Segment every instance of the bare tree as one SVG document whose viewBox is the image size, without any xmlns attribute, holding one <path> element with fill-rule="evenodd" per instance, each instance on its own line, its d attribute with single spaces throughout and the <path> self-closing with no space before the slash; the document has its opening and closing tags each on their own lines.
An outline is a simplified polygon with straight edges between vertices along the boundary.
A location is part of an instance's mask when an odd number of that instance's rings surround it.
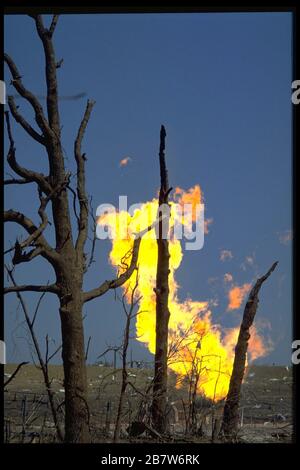
<svg viewBox="0 0 300 470">
<path fill-rule="evenodd" d="M 239 412 L 239 406 L 241 387 L 244 375 L 246 362 L 246 358 L 248 346 L 248 342 L 250 338 L 250 327 L 252 326 L 257 310 L 259 300 L 258 295 L 262 285 L 268 278 L 277 266 L 278 262 L 275 262 L 268 271 L 267 273 L 257 280 L 249 295 L 248 300 L 245 306 L 243 317 L 235 350 L 235 355 L 232 374 L 230 381 L 229 389 L 225 404 L 222 425 L 222 431 L 227 439 L 235 439 L 238 430 Z"/>
<path fill-rule="evenodd" d="M 201 355 L 202 342 L 206 334 L 206 331 L 197 332 L 196 323 L 200 316 L 195 315 L 188 327 L 184 329 L 180 328 L 180 334 L 171 331 L 169 344 L 168 365 L 179 364 L 185 368 L 185 373 L 181 378 L 181 383 L 187 383 L 188 398 L 186 403 L 183 399 L 182 404 L 185 420 L 185 434 L 195 433 L 197 429 L 197 422 L 196 403 L 199 387 L 201 380 L 201 375 L 207 370 L 204 364 L 208 357 L 207 355 Z"/>
<path fill-rule="evenodd" d="M 168 361 L 168 366 L 179 364 L 185 368 L 185 374 L 180 378 L 181 382 L 187 383 L 188 396 L 186 404 L 183 399 L 182 402 L 185 420 L 185 435 L 195 431 L 196 425 L 196 402 L 198 386 L 202 368 L 203 356 L 199 353 L 204 334 L 195 331 L 195 324 L 198 318 L 196 314 L 188 327 L 184 329 L 180 328 L 178 333 L 171 330 L 169 336 Z"/>
<path fill-rule="evenodd" d="M 70 442 L 86 442 L 90 440 L 88 423 L 87 386 L 82 308 L 84 304 L 104 294 L 109 290 L 121 286 L 131 275 L 136 266 L 140 241 L 140 237 L 136 236 L 133 244 L 131 262 L 127 270 L 115 279 L 105 281 L 93 289 L 83 292 L 83 279 L 87 268 L 86 255 L 84 251 L 88 235 L 89 208 L 85 182 L 85 172 L 86 158 L 81 147 L 86 128 L 95 102 L 88 100 L 83 118 L 80 124 L 74 146 L 74 156 L 77 168 L 76 191 L 72 190 L 78 200 L 79 214 L 75 213 L 77 224 L 77 233 L 75 237 L 72 232 L 72 215 L 69 205 L 68 190 L 72 189 L 70 185 L 71 173 L 66 171 L 61 140 L 61 127 L 58 102 L 57 71 L 59 64 L 56 60 L 52 38 L 57 24 L 58 16 L 54 14 L 50 27 L 46 29 L 41 15 L 30 15 L 34 20 L 38 36 L 43 46 L 45 61 L 45 70 L 47 91 L 46 114 L 36 96 L 24 86 L 20 72 L 11 57 L 5 53 L 4 58 L 12 77 L 11 83 L 17 92 L 32 108 L 37 126 L 36 130 L 19 111 L 12 95 L 8 97 L 9 110 L 14 119 L 34 141 L 38 142 L 46 152 L 50 171 L 47 175 L 21 166 L 16 159 L 16 151 L 11 129 L 8 112 L 5 113 L 10 146 L 7 157 L 8 163 L 17 176 L 5 181 L 5 184 L 36 184 L 40 203 L 38 214 L 42 222 L 37 226 L 28 216 L 13 209 L 4 212 L 4 221 L 18 223 L 29 235 L 23 242 L 16 241 L 15 246 L 6 251 L 14 251 L 13 261 L 14 265 L 30 261 L 39 256 L 45 259 L 53 268 L 56 278 L 54 284 L 44 285 L 28 285 L 10 286 L 5 289 L 5 293 L 16 292 L 48 292 L 58 296 L 62 338 L 62 355 L 64 371 L 65 395 L 65 441 Z M 50 245 L 44 234 L 48 221 L 46 209 L 51 206 L 55 239 L 55 246 Z M 73 209 L 77 208 L 74 202 Z"/>
<path fill-rule="evenodd" d="M 165 159 L 165 143 L 166 131 L 162 124 L 160 132 L 160 147 L 159 151 L 160 173 L 160 184 L 159 201 L 158 218 L 159 220 L 157 237 L 158 255 L 155 292 L 156 296 L 156 338 L 155 361 L 155 368 L 153 389 L 152 417 L 154 428 L 162 435 L 166 430 L 166 411 L 167 389 L 167 370 L 168 348 L 168 327 L 170 314 L 168 306 L 169 288 L 168 280 L 169 274 L 169 257 L 170 259 L 168 238 L 170 209 L 168 202 L 169 193 L 173 189 L 169 187 L 168 176 Z"/>
<path fill-rule="evenodd" d="M 220 420 L 218 416 L 215 420 L 215 411 L 222 406 L 217 400 L 218 385 L 221 375 L 226 373 L 222 371 L 222 361 L 220 355 L 214 354 L 202 354 L 201 349 L 208 331 L 197 328 L 198 314 L 196 314 L 189 325 L 184 329 L 179 327 L 179 334 L 170 330 L 169 337 L 168 367 L 178 363 L 185 369 L 185 373 L 181 377 L 177 377 L 177 382 L 187 386 L 187 400 L 181 399 L 185 422 L 185 434 L 187 435 L 202 432 L 202 411 L 197 404 L 197 400 L 200 394 L 202 403 L 204 397 L 201 388 L 201 381 L 203 385 L 207 380 L 207 372 L 217 373 L 214 385 L 214 392 L 212 398 L 205 398 L 205 416 L 208 415 L 207 406 L 209 404 L 211 413 L 212 431 L 212 438 L 216 437 L 216 432 L 220 425 Z M 201 422 L 198 422 L 199 414 Z"/>
<path fill-rule="evenodd" d="M 24 299 L 20 291 L 16 291 L 16 294 L 19 300 L 25 317 L 25 321 L 30 333 L 30 334 L 43 376 L 43 378 L 49 402 L 53 420 L 57 435 L 58 440 L 63 441 L 63 433 L 60 426 L 57 414 L 57 407 L 56 409 L 54 394 L 48 368 L 49 361 L 56 355 L 61 348 L 61 346 L 54 351 L 50 356 L 49 353 L 49 347 L 48 334 L 46 337 L 46 351 L 45 360 L 43 359 L 38 339 L 35 332 L 34 325 L 42 299 L 45 293 L 42 294 L 38 302 L 32 319 L 31 320 L 30 315 Z M 5 266 L 8 275 L 11 280 L 14 287 L 18 287 L 17 286 L 12 270 Z M 10 379 L 5 385 L 8 385 L 9 381 L 13 379 L 19 369 L 20 365 Z M 26 362 L 21 364 L 28 364 Z"/>
<path fill-rule="evenodd" d="M 120 434 L 121 421 L 124 401 L 126 389 L 128 385 L 127 358 L 128 347 L 130 338 L 130 329 L 132 320 L 141 312 L 136 312 L 135 308 L 140 301 L 142 297 L 135 298 L 135 294 L 138 287 L 138 268 L 137 268 L 135 285 L 131 288 L 129 308 L 126 304 L 126 297 L 128 294 L 129 286 L 125 291 L 122 297 L 122 303 L 124 312 L 126 317 L 126 321 L 124 331 L 124 335 L 121 354 L 122 360 L 122 375 L 121 388 L 119 400 L 116 420 L 114 434 L 114 442 L 118 441 Z"/>
</svg>

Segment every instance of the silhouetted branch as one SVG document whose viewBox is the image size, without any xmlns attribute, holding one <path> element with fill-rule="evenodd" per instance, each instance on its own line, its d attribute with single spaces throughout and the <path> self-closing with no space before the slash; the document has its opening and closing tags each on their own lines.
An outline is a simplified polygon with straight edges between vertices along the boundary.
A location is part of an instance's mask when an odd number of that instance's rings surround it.
<svg viewBox="0 0 300 470">
<path fill-rule="evenodd" d="M 83 302 L 87 302 L 101 296 L 111 289 L 115 289 L 119 287 L 125 283 L 129 279 L 137 265 L 138 255 L 141 240 L 140 236 L 134 240 L 133 246 L 131 262 L 129 268 L 116 279 L 110 281 L 106 280 L 98 287 L 87 292 L 83 293 Z"/>
<path fill-rule="evenodd" d="M 88 231 L 88 200 L 86 192 L 85 183 L 85 163 L 86 159 L 85 154 L 82 154 L 81 148 L 82 142 L 84 135 L 95 101 L 88 100 L 85 111 L 84 116 L 81 122 L 74 145 L 74 153 L 77 166 L 77 194 L 80 208 L 79 221 L 79 231 L 78 236 L 76 242 L 76 248 L 77 252 L 83 255 L 83 248 L 87 237 Z"/>
<path fill-rule="evenodd" d="M 38 125 L 44 134 L 47 135 L 51 134 L 51 130 L 47 121 L 44 115 L 42 107 L 35 95 L 25 88 L 23 84 L 21 75 L 18 70 L 16 65 L 12 59 L 8 54 L 4 54 L 4 59 L 8 66 L 10 70 L 11 74 L 13 78 L 12 80 L 12 84 L 19 94 L 30 103 L 33 108 L 35 112 L 35 118 Z"/>
<path fill-rule="evenodd" d="M 32 127 L 26 120 L 18 111 L 18 109 L 15 103 L 14 98 L 13 96 L 8 96 L 8 102 L 9 108 L 16 122 L 20 124 L 23 128 L 34 140 L 43 145 L 46 143 L 44 137 L 41 135 L 36 131 Z"/>
<path fill-rule="evenodd" d="M 96 234 L 96 230 L 97 224 L 96 219 L 93 213 L 92 198 L 92 196 L 90 196 L 89 204 L 90 206 L 90 213 L 92 220 L 93 225 L 92 232 L 93 230 L 93 235 L 91 251 L 89 260 L 87 265 L 87 269 L 89 268 L 94 261 L 94 254 L 97 237 Z"/>
<path fill-rule="evenodd" d="M 29 181 L 25 179 L 20 179 L 13 178 L 5 180 L 4 181 L 4 185 L 21 184 L 21 185 L 24 184 L 28 184 L 32 182 L 33 181 Z"/>
<path fill-rule="evenodd" d="M 20 363 L 15 370 L 9 379 L 5 382 L 4 383 L 4 388 L 13 380 L 23 365 L 25 365 L 29 363 L 30 362 L 25 361 L 25 362 Z"/>
<path fill-rule="evenodd" d="M 78 229 L 79 229 L 80 224 L 80 220 L 78 214 L 77 215 L 76 202 L 76 193 L 70 185 L 67 185 L 68 190 L 69 189 L 73 196 L 73 209 L 75 217 L 76 217 Z"/>
<path fill-rule="evenodd" d="M 130 277 L 137 266 L 138 257 L 140 244 L 143 236 L 155 227 L 159 222 L 159 221 L 163 220 L 165 216 L 164 215 L 160 217 L 154 223 L 147 227 L 143 230 L 133 235 L 135 237 L 133 244 L 131 261 L 129 266 L 119 277 L 115 279 L 110 281 L 106 280 L 98 287 L 89 291 L 83 293 L 83 302 L 87 302 L 105 294 L 108 290 L 117 288 L 123 285 Z"/>
<path fill-rule="evenodd" d="M 239 404 L 242 381 L 244 376 L 247 353 L 248 346 L 248 342 L 250 338 L 250 327 L 252 326 L 257 309 L 259 301 L 258 295 L 263 282 L 265 282 L 277 266 L 278 262 L 275 262 L 268 271 L 267 273 L 257 280 L 254 286 L 251 290 L 244 311 L 243 317 L 235 350 L 235 354 L 232 373 L 230 380 L 229 388 L 224 409 L 222 427 L 222 431 L 225 435 L 226 438 L 235 439 L 238 427 L 239 411 Z"/>
<path fill-rule="evenodd" d="M 54 393 L 51 387 L 51 382 L 49 378 L 48 371 L 48 363 L 50 359 L 48 356 L 48 341 L 46 341 L 47 345 L 46 362 L 44 361 L 42 356 L 37 338 L 33 327 L 34 321 L 31 320 L 26 304 L 20 292 L 23 289 L 18 289 L 19 286 L 16 283 L 12 270 L 5 266 L 7 273 L 13 284 L 17 297 L 20 302 L 25 318 L 26 323 L 28 327 L 40 365 L 43 375 L 45 385 L 48 396 L 53 419 L 55 426 L 58 438 L 63 442 L 63 434 L 60 427 L 57 417 L 57 411 L 54 402 Z M 36 312 L 34 316 L 36 316 Z"/>
<path fill-rule="evenodd" d="M 49 34 L 52 39 L 52 35 L 53 36 L 59 17 L 60 16 L 56 14 L 54 15 L 53 16 L 52 20 L 49 30 Z"/>
<path fill-rule="evenodd" d="M 43 229 L 46 223 L 45 216 L 43 212 L 46 201 L 45 199 L 40 208 L 41 214 L 44 220 L 40 226 L 36 227 L 34 223 L 27 217 L 23 214 L 19 212 L 12 210 L 4 211 L 4 222 L 14 222 L 20 225 L 28 232 L 30 236 L 21 245 L 20 243 L 15 245 L 14 250 L 19 249 L 19 258 L 20 260 L 21 250 L 33 242 L 35 243 L 36 247 L 40 249 L 40 254 L 45 258 L 54 266 L 59 260 L 59 255 L 48 243 L 42 234 Z M 37 252 L 33 253 L 36 257 Z M 11 248 L 5 252 L 11 251 Z"/>
<path fill-rule="evenodd" d="M 58 107 L 58 92 L 57 88 L 56 65 L 55 53 L 52 41 L 52 34 L 43 24 L 43 20 L 41 15 L 32 15 L 35 21 L 38 34 L 43 44 L 46 63 L 46 72 L 47 94 L 47 109 L 49 124 L 51 131 L 55 133 L 56 138 L 60 139 L 60 123 Z M 57 18 L 53 18 L 51 26 L 54 32 L 55 27 L 57 22 Z"/>
<path fill-rule="evenodd" d="M 6 124 L 10 143 L 9 152 L 8 150 L 7 160 L 11 168 L 20 176 L 29 182 L 36 182 L 42 191 L 43 190 L 46 194 L 49 194 L 52 188 L 48 182 L 43 174 L 25 168 L 20 166 L 16 160 L 15 153 L 15 148 L 14 141 L 12 135 L 9 116 L 9 112 L 7 111 L 5 112 Z"/>
<path fill-rule="evenodd" d="M 20 285 L 12 286 L 4 288 L 4 294 L 15 292 L 47 292 L 57 294 L 60 292 L 59 287 L 55 284 L 51 284 L 49 285 Z"/>
<path fill-rule="evenodd" d="M 87 361 L 89 349 L 91 340 L 91 336 L 89 336 L 85 355 L 85 360 Z"/>
<path fill-rule="evenodd" d="M 39 298 L 38 302 L 37 303 L 35 311 L 31 322 L 31 326 L 33 327 L 39 310 L 40 305 L 46 293 L 47 292 L 43 292 Z"/>
</svg>

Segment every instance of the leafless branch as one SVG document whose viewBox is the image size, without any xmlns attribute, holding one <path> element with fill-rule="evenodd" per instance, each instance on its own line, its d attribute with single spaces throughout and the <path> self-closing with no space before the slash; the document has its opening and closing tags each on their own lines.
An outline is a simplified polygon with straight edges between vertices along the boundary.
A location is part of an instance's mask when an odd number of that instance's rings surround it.
<svg viewBox="0 0 300 470">
<path fill-rule="evenodd" d="M 45 229 L 48 223 L 48 219 L 45 210 L 48 203 L 51 199 L 56 197 L 69 183 L 69 174 L 66 174 L 64 181 L 51 190 L 50 194 L 46 195 L 48 196 L 43 198 L 41 193 L 39 194 L 40 202 L 40 206 L 38 210 L 38 214 L 39 214 L 42 221 L 40 225 L 22 244 L 22 249 L 30 245 L 38 239 Z"/>
<path fill-rule="evenodd" d="M 26 304 L 20 292 L 23 289 L 18 289 L 19 286 L 16 283 L 12 270 L 5 265 L 5 268 L 15 290 L 17 297 L 20 302 L 25 318 L 26 323 L 28 327 L 40 365 L 43 375 L 45 385 L 48 396 L 52 414 L 53 419 L 59 440 L 63 441 L 63 436 L 57 417 L 57 412 L 55 407 L 54 398 L 54 393 L 51 387 L 51 382 L 49 378 L 48 371 L 48 366 L 49 358 L 47 358 L 48 352 L 46 358 L 46 362 L 44 361 L 42 356 L 37 338 L 33 326 L 33 322 L 30 317 Z"/>
<path fill-rule="evenodd" d="M 12 286 L 4 288 L 4 294 L 15 292 L 47 292 L 57 294 L 59 293 L 59 287 L 55 284 L 51 284 L 49 285 L 20 285 Z"/>
<path fill-rule="evenodd" d="M 20 363 L 17 367 L 13 373 L 5 383 L 4 381 L 4 388 L 7 387 L 7 386 L 15 377 L 23 365 L 25 365 L 29 363 L 25 361 L 25 362 Z"/>
<path fill-rule="evenodd" d="M 33 181 L 29 181 L 25 179 L 20 179 L 13 178 L 5 180 L 4 181 L 4 185 L 21 184 L 28 184 L 32 182 Z"/>
<path fill-rule="evenodd" d="M 18 111 L 18 108 L 15 103 L 14 98 L 12 95 L 8 96 L 8 103 L 10 111 L 16 122 L 20 124 L 27 133 L 28 134 L 36 141 L 41 144 L 44 145 L 46 144 L 45 138 L 36 131 L 26 120 Z"/>
<path fill-rule="evenodd" d="M 93 225 L 92 228 L 93 235 L 91 251 L 89 260 L 87 265 L 87 269 L 91 266 L 94 261 L 94 256 L 96 241 L 97 239 L 96 234 L 96 230 L 97 224 L 96 219 L 93 212 L 92 200 L 92 196 L 90 196 L 89 204 L 90 208 L 90 213 L 92 220 Z"/>
<path fill-rule="evenodd" d="M 31 326 L 33 327 L 39 310 L 40 305 L 46 293 L 47 292 L 43 292 L 39 298 L 38 302 L 37 303 L 35 311 L 31 322 Z"/>
<path fill-rule="evenodd" d="M 49 356 L 48 361 L 50 362 L 55 355 L 62 349 L 62 345 L 59 345 L 53 353 Z"/>
<path fill-rule="evenodd" d="M 114 351 L 118 351 L 120 350 L 122 346 L 109 346 L 104 352 L 97 356 L 97 359 L 99 359 L 104 356 L 109 352 Z"/>
<path fill-rule="evenodd" d="M 17 240 L 14 249 L 15 250 L 14 255 L 12 261 L 14 265 L 20 264 L 21 263 L 28 262 L 32 260 L 36 257 L 42 254 L 42 249 L 41 247 L 37 247 L 33 249 L 29 252 L 23 252 L 21 246 Z"/>
<path fill-rule="evenodd" d="M 131 261 L 129 266 L 120 276 L 113 280 L 109 281 L 105 281 L 98 287 L 89 291 L 83 293 L 83 302 L 87 302 L 101 296 L 111 289 L 115 289 L 123 285 L 131 276 L 137 266 L 138 256 L 140 244 L 143 236 L 157 225 L 158 221 L 162 220 L 165 216 L 161 217 L 152 224 L 140 232 L 133 235 L 135 236 L 133 244 Z"/>
<path fill-rule="evenodd" d="M 45 358 L 45 367 L 48 375 L 48 371 L 49 355 L 49 338 L 47 333 L 45 340 L 46 345 Z"/>
<path fill-rule="evenodd" d="M 20 176 L 29 182 L 36 182 L 42 191 L 43 190 L 46 194 L 49 194 L 52 188 L 48 182 L 43 174 L 25 168 L 20 166 L 16 160 L 15 153 L 15 149 L 14 140 L 12 135 L 10 121 L 9 116 L 9 112 L 7 111 L 5 112 L 6 124 L 10 143 L 9 152 L 8 150 L 7 160 L 11 168 Z"/>
<path fill-rule="evenodd" d="M 91 340 L 91 336 L 89 336 L 85 355 L 85 360 L 87 361 L 89 349 Z"/>
<path fill-rule="evenodd" d="M 25 88 L 23 84 L 21 75 L 18 70 L 16 65 L 12 59 L 8 54 L 4 54 L 4 59 L 10 70 L 11 74 L 13 78 L 12 80 L 12 84 L 18 93 L 31 104 L 35 112 L 35 119 L 42 132 L 46 135 L 51 135 L 51 130 L 47 121 L 44 115 L 42 107 L 35 95 Z"/>
<path fill-rule="evenodd" d="M 80 125 L 74 145 L 74 153 L 77 166 L 77 193 L 79 204 L 80 209 L 79 222 L 79 231 L 78 236 L 76 242 L 76 248 L 77 252 L 83 255 L 83 248 L 87 237 L 88 231 L 88 215 L 89 211 L 88 206 L 88 200 L 85 187 L 85 154 L 82 154 L 81 148 L 82 142 L 84 135 L 95 101 L 88 100 L 83 118 Z"/>
<path fill-rule="evenodd" d="M 14 222 L 22 226 L 26 230 L 29 235 L 32 235 L 37 232 L 38 228 L 28 217 L 21 213 L 11 209 L 4 212 L 4 222 Z M 48 243 L 41 233 L 35 241 L 36 246 L 42 247 L 41 255 L 46 259 L 53 265 L 59 262 L 59 255 Z"/>
<path fill-rule="evenodd" d="M 83 302 L 87 302 L 105 294 L 108 290 L 117 288 L 124 284 L 130 277 L 136 267 L 138 256 L 139 248 L 141 241 L 141 237 L 134 239 L 132 254 L 131 262 L 129 268 L 116 279 L 109 281 L 105 281 L 98 287 L 87 292 L 83 293 Z"/>
<path fill-rule="evenodd" d="M 49 123 L 51 130 L 55 133 L 56 138 L 60 139 L 60 123 L 58 107 L 58 92 L 57 88 L 56 65 L 55 53 L 52 41 L 52 35 L 49 30 L 44 27 L 43 20 L 41 15 L 32 15 L 35 21 L 37 32 L 43 44 L 46 62 L 46 72 L 47 94 L 47 110 Z M 55 28 L 57 20 L 53 18 L 52 24 L 53 33 Z"/>
<path fill-rule="evenodd" d="M 55 14 L 57 15 L 53 15 L 52 21 L 49 29 L 49 34 L 52 39 L 52 35 L 53 36 L 59 17 L 59 15 Z"/>
<path fill-rule="evenodd" d="M 67 185 L 68 190 L 69 189 L 73 196 L 73 209 L 75 217 L 76 217 L 77 223 L 78 229 L 80 225 L 80 220 L 78 214 L 77 215 L 76 202 L 76 193 L 70 185 Z"/>
</svg>

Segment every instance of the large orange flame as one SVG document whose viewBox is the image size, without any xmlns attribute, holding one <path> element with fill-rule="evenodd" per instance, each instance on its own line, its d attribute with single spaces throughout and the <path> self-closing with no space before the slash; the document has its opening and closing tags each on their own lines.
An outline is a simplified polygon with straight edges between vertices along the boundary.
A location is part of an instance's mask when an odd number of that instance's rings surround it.
<svg viewBox="0 0 300 470">
<path fill-rule="evenodd" d="M 253 324 L 250 328 L 250 336 L 248 346 L 248 356 L 247 358 L 249 362 L 251 362 L 260 357 L 262 357 L 268 354 L 272 348 L 270 344 L 269 345 L 265 344 L 262 338 L 258 332 L 256 326 Z M 233 350 L 237 342 L 240 328 L 236 327 L 228 331 L 224 339 L 225 342 L 228 348 Z"/>
<path fill-rule="evenodd" d="M 229 302 L 227 309 L 232 310 L 240 308 L 241 305 L 246 295 L 249 291 L 251 287 L 251 284 L 247 283 L 246 283 L 241 286 L 235 286 L 231 289 L 230 290 L 228 294 Z"/>
<path fill-rule="evenodd" d="M 191 188 L 186 192 L 181 188 L 180 187 L 176 187 L 174 193 L 174 197 L 175 201 L 183 207 L 185 205 L 190 205 L 190 208 L 192 216 L 193 223 L 196 219 L 197 212 L 196 211 L 197 204 L 199 204 L 203 203 L 203 198 L 200 187 L 199 185 L 195 185 L 195 186 Z"/>
<path fill-rule="evenodd" d="M 193 371 L 197 370 L 199 375 L 198 392 L 214 400 L 220 400 L 226 396 L 233 364 L 235 342 L 229 339 L 234 334 L 235 328 L 230 337 L 223 334 L 220 325 L 213 324 L 212 315 L 210 308 L 211 304 L 207 301 L 196 301 L 189 299 L 182 301 L 178 298 L 178 285 L 175 279 L 175 272 L 180 266 L 183 255 L 180 240 L 170 237 L 169 243 L 170 261 L 169 288 L 170 288 L 169 301 L 170 318 L 169 323 L 169 356 L 168 367 L 177 374 L 179 387 L 183 378 L 192 376 Z M 136 334 L 137 340 L 147 345 L 150 352 L 155 353 L 156 298 L 154 290 L 156 278 L 157 258 L 157 242 L 153 230 L 144 235 L 141 242 L 138 261 L 138 287 L 135 294 L 141 298 L 139 302 L 139 312 L 136 323 Z M 143 230 L 156 220 L 158 207 L 158 199 L 153 200 L 145 203 L 131 215 L 127 212 L 120 212 L 116 215 L 109 213 L 99 218 L 98 223 L 109 227 L 116 237 L 112 241 L 112 249 L 110 253 L 110 261 L 112 265 L 118 268 L 119 273 L 125 270 L 130 261 L 130 255 L 125 260 L 124 255 L 132 250 L 132 234 Z M 200 187 L 198 185 L 186 192 L 179 188 L 175 190 L 175 201 L 183 204 L 187 203 L 191 204 L 194 212 L 195 204 L 201 202 L 202 198 Z M 174 210 L 174 203 L 171 201 L 170 230 L 178 220 L 184 225 L 181 214 Z M 119 237 L 117 230 L 124 222 L 128 223 L 127 237 Z M 136 272 L 131 277 L 123 287 L 129 291 L 136 283 Z"/>
</svg>

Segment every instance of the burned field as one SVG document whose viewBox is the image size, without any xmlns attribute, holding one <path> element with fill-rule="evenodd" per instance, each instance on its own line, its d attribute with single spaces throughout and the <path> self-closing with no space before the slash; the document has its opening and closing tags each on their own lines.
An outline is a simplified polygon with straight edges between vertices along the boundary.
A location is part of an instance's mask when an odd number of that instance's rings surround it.
<svg viewBox="0 0 300 470">
<path fill-rule="evenodd" d="M 220 424 L 223 411 L 223 403 L 214 404 L 204 397 L 197 396 L 194 401 L 193 425 L 187 433 L 188 407 L 188 385 L 183 385 L 180 389 L 175 388 L 176 376 L 172 373 L 169 378 L 168 405 L 168 433 L 162 438 L 151 426 L 150 413 L 153 370 L 149 368 L 128 369 L 129 386 L 126 391 L 122 416 L 120 438 L 121 442 L 144 442 L 149 441 L 178 442 L 222 442 L 219 438 L 214 439 L 215 430 Z M 276 366 L 250 366 L 243 382 L 239 414 L 240 418 L 237 442 L 254 443 L 270 443 L 292 442 L 292 371 L 286 367 Z M 41 373 L 34 365 L 25 365 L 6 387 L 4 395 L 5 439 L 7 443 L 56 442 L 56 434 L 51 412 Z M 89 423 L 93 442 L 112 442 L 121 384 L 121 369 L 95 365 L 87 367 L 88 377 L 88 391 Z M 63 370 L 61 366 L 49 366 L 49 374 L 52 379 L 52 385 L 59 420 L 63 426 L 65 392 L 63 382 Z M 5 366 L 6 380 L 14 372 L 15 365 L 10 364 Z"/>
</svg>

